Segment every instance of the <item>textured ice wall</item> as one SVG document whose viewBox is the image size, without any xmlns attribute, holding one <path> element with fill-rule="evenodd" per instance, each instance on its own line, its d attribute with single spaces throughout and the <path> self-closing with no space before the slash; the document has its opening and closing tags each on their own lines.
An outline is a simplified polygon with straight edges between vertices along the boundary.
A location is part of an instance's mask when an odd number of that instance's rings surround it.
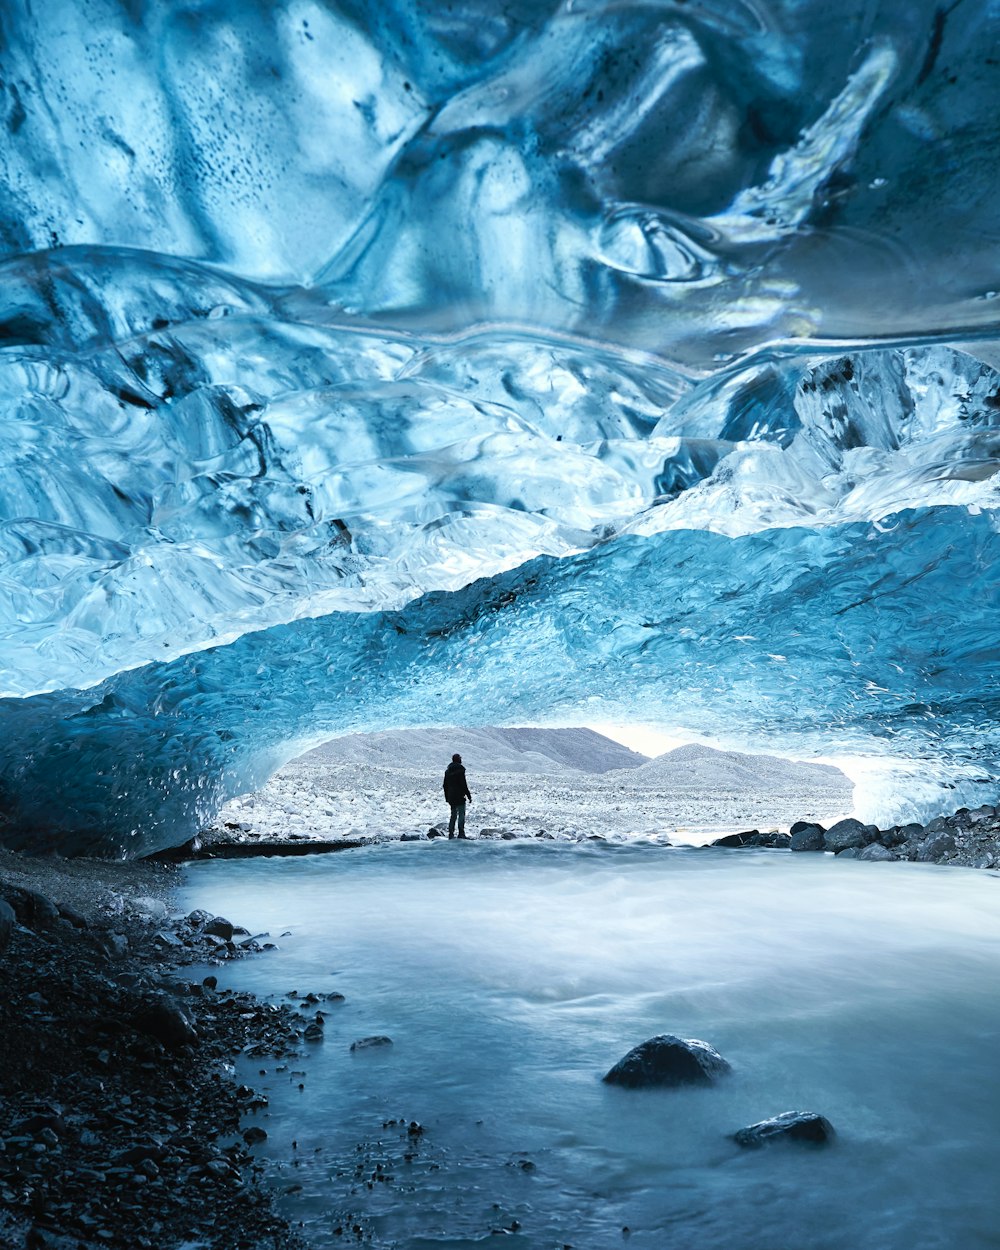
<svg viewBox="0 0 1000 1250">
<path fill-rule="evenodd" d="M 225 798 L 254 784 L 302 745 L 339 730 L 454 721 L 650 719 L 742 744 L 921 760 L 922 791 L 880 796 L 880 814 L 914 815 L 996 795 L 996 474 L 1000 419 L 996 150 L 1000 73 L 997 5 L 656 2 L 366 3 L 65 3 L 6 5 L 0 17 L 0 241 L 0 720 L 6 733 L 0 787 L 10 824 L 39 840 L 129 854 L 183 839 Z"/>
</svg>

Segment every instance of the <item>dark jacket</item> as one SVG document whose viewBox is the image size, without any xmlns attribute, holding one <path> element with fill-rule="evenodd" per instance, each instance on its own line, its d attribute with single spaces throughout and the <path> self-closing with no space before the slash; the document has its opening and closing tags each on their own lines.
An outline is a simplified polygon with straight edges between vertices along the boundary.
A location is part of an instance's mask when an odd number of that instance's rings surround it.
<svg viewBox="0 0 1000 1250">
<path fill-rule="evenodd" d="M 444 775 L 443 786 L 445 798 L 449 805 L 454 805 L 462 802 L 466 799 L 471 800 L 471 795 L 468 789 L 465 769 L 463 765 L 452 762 L 447 767 Z"/>
</svg>

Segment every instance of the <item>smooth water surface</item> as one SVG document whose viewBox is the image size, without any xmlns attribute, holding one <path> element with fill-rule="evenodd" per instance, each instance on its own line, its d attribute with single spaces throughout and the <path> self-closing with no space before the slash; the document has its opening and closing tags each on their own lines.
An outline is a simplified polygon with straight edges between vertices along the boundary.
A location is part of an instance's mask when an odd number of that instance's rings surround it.
<svg viewBox="0 0 1000 1250">
<path fill-rule="evenodd" d="M 347 1002 L 329 1006 L 324 1038 L 300 1061 L 247 1061 L 240 1074 L 269 1095 L 264 1151 L 278 1163 L 284 1208 L 321 1247 L 361 1240 L 382 1248 L 468 1247 L 506 1232 L 527 1250 L 602 1250 L 625 1243 L 648 1250 L 977 1250 L 1000 1246 L 998 1043 L 1000 1039 L 1000 881 L 995 874 L 918 865 L 835 862 L 831 856 L 627 846 L 447 843 L 380 845 L 333 856 L 198 864 L 191 867 L 184 900 L 271 935 L 281 949 L 220 970 L 220 983 L 270 994 L 341 991 Z M 631 1091 L 604 1086 L 599 1078 L 631 1046 L 661 1031 L 705 1039 L 730 1060 L 734 1073 L 713 1089 Z M 839 1130 L 833 1147 L 741 1150 L 727 1136 L 745 1124 L 791 1109 L 820 1110 Z M 380 1033 L 394 1039 L 389 1048 L 351 1054 L 351 1041 Z"/>
</svg>

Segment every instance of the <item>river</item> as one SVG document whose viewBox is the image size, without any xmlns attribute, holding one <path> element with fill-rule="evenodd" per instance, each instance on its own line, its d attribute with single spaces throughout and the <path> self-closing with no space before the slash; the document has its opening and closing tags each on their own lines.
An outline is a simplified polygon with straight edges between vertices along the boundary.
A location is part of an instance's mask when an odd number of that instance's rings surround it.
<svg viewBox="0 0 1000 1250">
<path fill-rule="evenodd" d="M 287 1001 L 287 992 L 343 993 L 345 1002 L 326 1004 L 325 1038 L 296 1061 L 241 1061 L 240 1075 L 271 1100 L 256 1120 L 270 1136 L 257 1150 L 274 1160 L 284 1209 L 320 1248 L 349 1243 L 414 1250 L 479 1246 L 499 1234 L 516 1235 L 523 1250 L 606 1250 L 619 1245 L 652 1250 L 978 1250 L 1000 1246 L 996 1161 L 1000 1153 L 1000 884 L 997 874 L 924 865 L 845 862 L 821 855 L 607 844 L 473 843 L 386 844 L 324 857 L 198 863 L 189 868 L 183 901 L 269 933 L 280 949 L 215 970 L 222 984 Z M 733 1074 L 712 1088 L 636 1091 L 605 1086 L 599 1078 L 632 1045 L 663 1031 L 710 1042 L 732 1063 Z M 743 1125 L 793 1108 L 823 1112 L 839 1133 L 833 1146 L 740 1150 L 728 1136 Z M 393 1045 L 351 1053 L 350 1042 L 372 1035 L 391 1036 Z"/>
</svg>

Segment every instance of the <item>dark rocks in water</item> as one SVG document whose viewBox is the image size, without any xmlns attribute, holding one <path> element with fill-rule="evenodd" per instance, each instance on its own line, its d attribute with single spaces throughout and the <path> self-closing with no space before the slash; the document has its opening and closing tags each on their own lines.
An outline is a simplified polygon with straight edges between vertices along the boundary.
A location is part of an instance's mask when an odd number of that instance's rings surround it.
<svg viewBox="0 0 1000 1250">
<path fill-rule="evenodd" d="M 825 848 L 825 831 L 823 827 L 817 824 L 806 824 L 797 821 L 791 828 L 790 850 L 800 852 L 822 852 Z"/>
<path fill-rule="evenodd" d="M 0 899 L 0 954 L 8 947 L 16 922 L 16 917 L 14 911 L 6 901 Z"/>
<path fill-rule="evenodd" d="M 177 1003 L 165 997 L 158 997 L 142 1003 L 133 1015 L 132 1021 L 135 1028 L 158 1041 L 168 1049 L 175 1049 L 197 1041 L 197 1032 L 187 1015 Z"/>
<path fill-rule="evenodd" d="M 825 828 L 812 821 L 805 821 L 801 820 L 793 823 L 790 827 L 789 832 L 791 836 L 808 829 L 814 829 L 818 828 L 825 833 Z"/>
<path fill-rule="evenodd" d="M 867 827 L 859 821 L 853 818 L 848 818 L 834 824 L 824 835 L 824 850 L 837 852 L 853 848 L 860 848 L 872 840 Z"/>
<path fill-rule="evenodd" d="M 374 1049 L 393 1045 L 392 1039 L 386 1036 L 378 1035 L 359 1039 L 352 1043 L 350 1047 L 351 1052 Z"/>
<path fill-rule="evenodd" d="M 227 942 L 232 940 L 234 933 L 234 925 L 222 916 L 214 916 L 204 925 L 204 933 L 209 936 L 214 936 L 222 939 Z"/>
<path fill-rule="evenodd" d="M 658 1035 L 633 1048 L 602 1077 L 604 1082 L 631 1088 L 640 1088 L 712 1083 L 720 1076 L 730 1071 L 730 1065 L 711 1045 L 696 1039 L 682 1039 L 673 1035 Z"/>
<path fill-rule="evenodd" d="M 752 844 L 751 840 L 756 837 L 760 837 L 758 829 L 749 831 L 726 835 L 713 841 L 711 845 L 715 847 L 738 848 Z"/>
<path fill-rule="evenodd" d="M 433 826 L 428 829 L 427 834 L 427 839 L 443 838 L 447 838 L 447 831 L 435 826 Z"/>
<path fill-rule="evenodd" d="M 426 840 L 424 835 L 417 833 L 403 833 L 400 838 L 400 842 L 412 842 Z"/>
<path fill-rule="evenodd" d="M 724 836 L 710 843 L 713 847 L 787 849 L 791 840 L 789 835 L 776 831 L 759 832 L 758 829 Z"/>
<path fill-rule="evenodd" d="M 917 846 L 915 859 L 920 862 L 936 862 L 954 853 L 957 847 L 953 834 L 945 829 L 938 831 L 932 832 Z"/>
<path fill-rule="evenodd" d="M 836 852 L 836 857 L 842 859 L 858 859 L 860 854 L 858 847 L 848 847 Z"/>
<path fill-rule="evenodd" d="M 868 862 L 895 862 L 899 857 L 890 849 L 878 841 L 867 846 L 857 853 L 857 859 Z"/>
<path fill-rule="evenodd" d="M 828 1144 L 835 1136 L 834 1126 L 824 1117 L 817 1113 L 796 1111 L 784 1113 L 746 1127 L 733 1134 L 733 1140 L 742 1147 L 753 1148 L 780 1141 L 793 1141 L 816 1145 Z"/>
<path fill-rule="evenodd" d="M 242 1134 L 244 1141 L 249 1145 L 257 1144 L 267 1139 L 268 1135 L 264 1129 L 258 1126 L 249 1126 Z"/>
<path fill-rule="evenodd" d="M 909 837 L 906 829 L 918 829 L 922 832 L 922 826 L 894 826 L 888 829 L 882 830 L 878 833 L 877 843 L 886 848 L 891 849 L 905 844 Z"/>
</svg>

